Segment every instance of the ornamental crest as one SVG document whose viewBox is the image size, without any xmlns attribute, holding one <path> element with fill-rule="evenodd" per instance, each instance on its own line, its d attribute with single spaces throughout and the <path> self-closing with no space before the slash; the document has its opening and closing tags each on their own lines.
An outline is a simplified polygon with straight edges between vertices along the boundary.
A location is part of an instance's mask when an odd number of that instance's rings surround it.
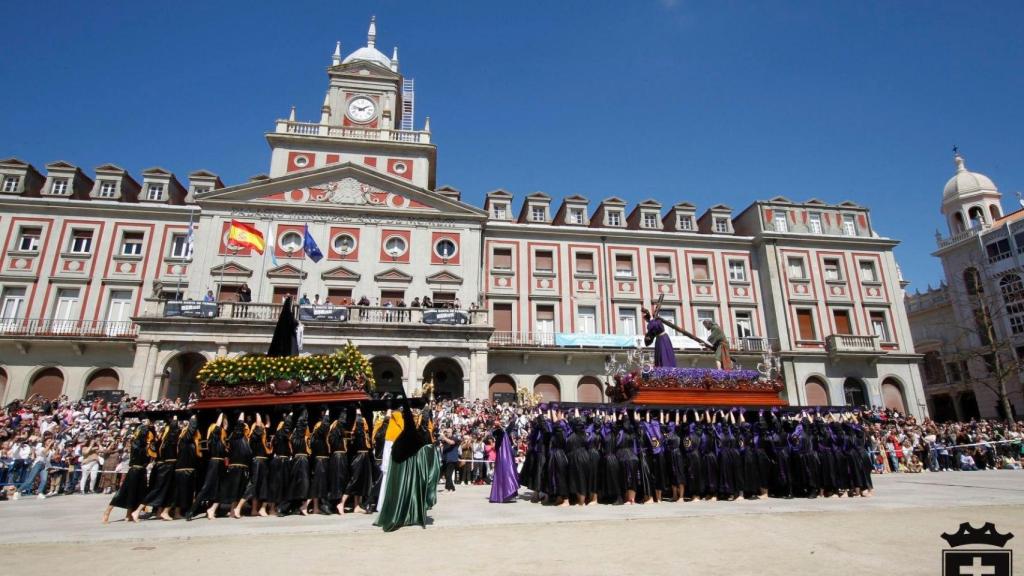
<svg viewBox="0 0 1024 576">
<path fill-rule="evenodd" d="M 344 205 L 377 205 L 382 204 L 381 200 L 373 195 L 382 191 L 360 182 L 354 178 L 349 177 L 338 181 L 330 182 L 318 188 L 309 188 L 307 192 L 310 200 L 318 202 L 326 202 Z"/>
</svg>

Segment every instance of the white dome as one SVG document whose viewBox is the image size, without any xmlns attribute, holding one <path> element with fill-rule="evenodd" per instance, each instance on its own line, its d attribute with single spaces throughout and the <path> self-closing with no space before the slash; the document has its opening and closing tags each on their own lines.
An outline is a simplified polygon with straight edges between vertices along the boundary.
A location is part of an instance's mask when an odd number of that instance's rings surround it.
<svg viewBox="0 0 1024 576">
<path fill-rule="evenodd" d="M 374 47 L 370 46 L 366 46 L 360 48 L 343 59 L 343 63 L 348 63 L 354 61 L 365 61 L 374 62 L 391 69 L 391 60 L 386 56 Z"/>
<path fill-rule="evenodd" d="M 953 177 L 949 179 L 945 186 L 943 196 L 943 203 L 952 201 L 960 197 L 978 192 L 991 192 L 998 193 L 998 189 L 991 179 L 982 174 L 968 171 L 965 167 L 963 158 L 958 155 L 955 158 L 957 170 Z"/>
</svg>

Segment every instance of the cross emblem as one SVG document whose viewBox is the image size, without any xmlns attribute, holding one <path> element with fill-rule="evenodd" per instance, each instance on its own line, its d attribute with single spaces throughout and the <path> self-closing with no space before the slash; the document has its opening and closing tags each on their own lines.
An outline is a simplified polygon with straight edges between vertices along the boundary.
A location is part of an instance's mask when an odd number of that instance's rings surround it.
<svg viewBox="0 0 1024 576">
<path fill-rule="evenodd" d="M 975 556 L 972 560 L 972 564 L 969 566 L 960 566 L 960 576 L 978 576 L 995 575 L 995 566 L 991 566 L 983 565 L 981 557 Z"/>
</svg>

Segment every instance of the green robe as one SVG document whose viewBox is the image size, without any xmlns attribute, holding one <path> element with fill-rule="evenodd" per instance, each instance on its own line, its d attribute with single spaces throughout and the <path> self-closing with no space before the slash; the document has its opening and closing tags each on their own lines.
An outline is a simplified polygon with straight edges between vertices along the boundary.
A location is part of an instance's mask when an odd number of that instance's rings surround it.
<svg viewBox="0 0 1024 576">
<path fill-rule="evenodd" d="M 426 512 L 436 504 L 436 489 L 440 475 L 440 467 L 437 453 L 432 445 L 424 445 L 411 457 L 402 462 L 391 461 L 388 471 L 384 500 L 379 509 L 375 525 L 389 532 L 404 526 L 418 525 L 426 527 Z"/>
</svg>

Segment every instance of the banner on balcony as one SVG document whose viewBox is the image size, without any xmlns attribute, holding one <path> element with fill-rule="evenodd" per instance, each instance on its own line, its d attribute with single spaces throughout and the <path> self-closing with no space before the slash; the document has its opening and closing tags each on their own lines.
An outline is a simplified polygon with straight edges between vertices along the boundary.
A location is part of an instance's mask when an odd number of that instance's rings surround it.
<svg viewBox="0 0 1024 576">
<path fill-rule="evenodd" d="M 423 323 L 430 324 L 464 325 L 469 324 L 469 315 L 465 312 L 461 310 L 433 309 L 425 309 L 423 312 Z"/>
<path fill-rule="evenodd" d="M 566 347 L 634 347 L 636 342 L 636 337 L 628 335 L 604 334 L 564 333 L 557 333 L 555 336 L 555 345 Z"/>
<path fill-rule="evenodd" d="M 215 318 L 218 314 L 218 305 L 212 302 L 192 301 L 166 301 L 164 308 L 164 317 L 171 317 Z"/>
<path fill-rule="evenodd" d="M 350 316 L 349 308 L 345 307 L 326 305 L 299 306 L 299 321 L 306 321 L 344 322 L 348 321 Z"/>
</svg>

